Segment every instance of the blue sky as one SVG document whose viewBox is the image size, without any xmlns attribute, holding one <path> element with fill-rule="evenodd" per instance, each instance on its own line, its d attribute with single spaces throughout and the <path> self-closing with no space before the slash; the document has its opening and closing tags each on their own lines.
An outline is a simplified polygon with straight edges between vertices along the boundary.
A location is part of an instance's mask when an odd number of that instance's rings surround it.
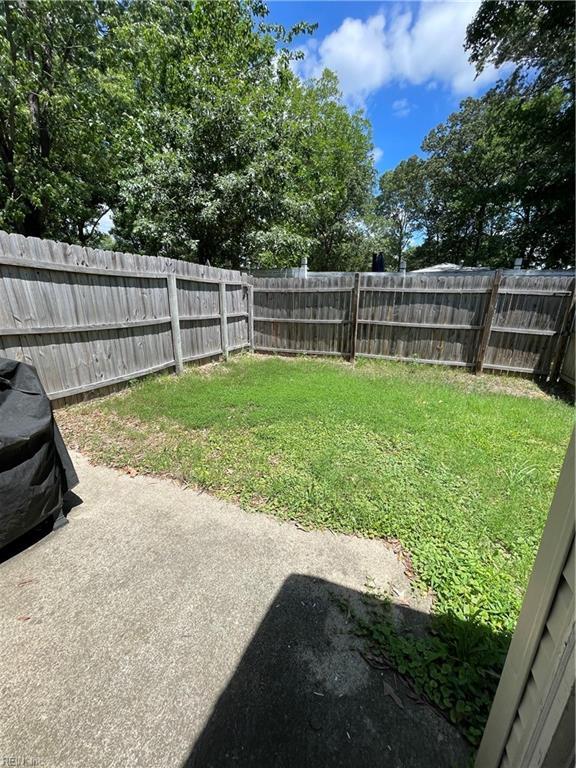
<svg viewBox="0 0 576 768">
<path fill-rule="evenodd" d="M 421 142 L 430 129 L 446 118 L 466 96 L 481 94 L 497 80 L 498 73 L 491 67 L 477 79 L 463 49 L 466 26 L 474 18 L 480 0 L 404 2 L 333 1 L 269 0 L 269 21 L 290 27 L 299 21 L 317 22 L 319 26 L 313 36 L 302 36 L 295 45 L 305 52 L 305 60 L 296 64 L 296 71 L 303 78 L 319 75 L 325 66 L 338 74 L 346 102 L 351 109 L 363 107 L 372 123 L 377 168 L 381 172 L 396 165 L 401 160 L 420 151 Z"/>
</svg>

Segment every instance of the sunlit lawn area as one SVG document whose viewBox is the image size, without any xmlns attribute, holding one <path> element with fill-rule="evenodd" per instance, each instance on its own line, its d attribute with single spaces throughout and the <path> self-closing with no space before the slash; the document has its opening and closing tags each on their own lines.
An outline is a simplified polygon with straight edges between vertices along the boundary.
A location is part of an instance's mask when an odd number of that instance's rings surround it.
<svg viewBox="0 0 576 768">
<path fill-rule="evenodd" d="M 243 506 L 297 521 L 304 527 L 325 527 L 340 532 L 398 539 L 411 557 L 418 587 L 435 591 L 436 632 L 418 640 L 396 636 L 384 609 L 367 633 L 430 700 L 447 713 L 474 743 L 485 718 L 504 652 L 519 609 L 573 424 L 573 409 L 563 401 L 544 395 L 534 383 L 518 379 L 473 375 L 452 369 L 387 362 L 358 362 L 354 367 L 342 361 L 270 358 L 244 355 L 219 365 L 191 369 L 179 378 L 169 375 L 149 379 L 120 394 L 65 410 L 58 415 L 69 441 L 100 462 L 144 472 L 164 473 L 240 502 Z"/>
</svg>

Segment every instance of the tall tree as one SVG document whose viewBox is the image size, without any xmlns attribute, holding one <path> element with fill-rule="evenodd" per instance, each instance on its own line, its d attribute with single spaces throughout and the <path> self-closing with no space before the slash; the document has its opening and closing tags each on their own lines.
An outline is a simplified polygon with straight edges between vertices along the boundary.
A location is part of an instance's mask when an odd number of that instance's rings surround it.
<svg viewBox="0 0 576 768">
<path fill-rule="evenodd" d="M 425 240 L 416 247 L 413 260 L 424 264 L 445 261 L 488 266 L 510 266 L 516 257 L 522 257 L 526 266 L 558 268 L 574 265 L 574 132 L 573 8 L 568 3 L 484 1 L 468 30 L 467 46 L 479 72 L 488 64 L 514 66 L 508 77 L 479 99 L 464 99 L 459 110 L 430 132 L 421 146 L 427 154 L 422 167 L 426 197 L 421 219 Z M 407 195 L 401 166 L 382 180 L 390 197 Z M 414 191 L 419 193 L 421 186 L 412 181 Z"/>
<path fill-rule="evenodd" d="M 357 248 L 361 240 L 369 237 L 366 218 L 370 215 L 373 201 L 372 190 L 375 179 L 372 151 L 371 126 L 361 112 L 350 113 L 342 101 L 336 76 L 327 69 L 319 79 L 302 84 L 294 80 L 290 93 L 289 110 L 290 183 L 287 189 L 286 215 L 292 227 L 310 241 L 310 265 L 317 270 L 337 270 L 358 267 L 367 260 L 366 255 L 354 258 L 351 252 L 352 244 Z"/>
<path fill-rule="evenodd" d="M 417 230 L 424 227 L 426 191 L 426 179 L 424 171 L 425 162 L 416 156 L 412 156 L 398 164 L 395 169 L 385 172 L 379 179 L 379 194 L 377 198 L 377 211 L 388 224 L 388 229 L 390 240 L 391 254 L 397 265 L 408 253 Z"/>
<path fill-rule="evenodd" d="M 500 127 L 490 118 L 493 101 L 490 96 L 479 100 L 470 98 L 463 101 L 459 111 L 449 116 L 448 120 L 431 131 L 426 137 L 422 145 L 428 156 L 426 166 L 431 195 L 435 203 L 437 243 L 440 247 L 442 261 L 489 266 L 500 262 L 502 237 L 506 230 L 507 210 L 503 191 L 508 171 L 507 163 L 510 147 L 503 136 Z"/>
<path fill-rule="evenodd" d="M 290 71 L 290 60 L 298 56 L 290 46 L 295 36 L 312 28 L 302 23 L 289 30 L 266 23 L 267 9 L 262 0 L 79 0 L 73 4 L 54 0 L 0 0 L 0 75 L 4 86 L 0 94 L 0 226 L 13 231 L 82 243 L 96 242 L 98 219 L 111 207 L 114 213 L 114 236 L 120 248 L 238 267 L 244 263 L 293 264 L 307 254 L 313 266 L 337 268 L 359 260 L 353 255 L 370 241 L 365 221 L 370 206 L 373 171 L 369 125 L 360 114 L 350 115 L 340 100 L 336 78 L 329 74 L 304 86 Z"/>
<path fill-rule="evenodd" d="M 519 240 L 528 259 L 537 263 L 558 266 L 574 263 L 573 233 L 574 229 L 574 90 L 575 82 L 574 51 L 575 16 L 573 3 L 545 0 L 504 0 L 500 2 L 484 0 L 467 31 L 466 47 L 479 72 L 488 64 L 512 64 L 515 68 L 507 80 L 499 84 L 498 89 L 508 93 L 510 100 L 507 105 L 511 144 L 517 148 L 513 156 L 521 158 L 514 182 L 518 198 L 521 198 L 521 233 Z"/>
<path fill-rule="evenodd" d="M 105 207 L 114 194 L 114 142 L 109 139 L 117 117 L 107 88 L 102 56 L 102 43 L 109 20 L 118 10 L 115 3 L 80 0 L 73 3 L 45 0 L 41 3 L 28 0 L 4 0 L 0 5 L 0 207 L 0 227 L 29 235 L 44 236 L 83 242 L 88 239 Z"/>
<path fill-rule="evenodd" d="M 266 224 L 276 200 L 274 189 L 281 171 L 280 109 L 275 108 L 281 89 L 275 67 L 275 38 L 258 33 L 252 22 L 266 13 L 260 4 L 229 1 L 216 3 L 201 2 L 144 3 L 130 8 L 124 29 L 118 31 L 118 37 L 137 32 L 137 40 L 129 41 L 131 76 L 141 82 L 138 95 L 142 103 L 133 128 L 142 134 L 139 150 L 120 184 L 120 201 L 115 215 L 116 233 L 123 246 L 153 253 L 238 266 L 254 230 Z"/>
<path fill-rule="evenodd" d="M 142 153 L 130 164 L 128 176 L 120 181 L 120 202 L 115 213 L 115 231 L 122 247 L 237 267 L 243 265 L 280 266 L 297 264 L 307 254 L 312 267 L 337 269 L 350 261 L 351 251 L 346 244 L 361 237 L 361 216 L 370 202 L 373 171 L 369 125 L 360 114 L 350 115 L 341 101 L 335 76 L 327 73 L 318 80 L 303 85 L 288 68 L 293 54 L 285 47 L 306 25 L 289 30 L 265 24 L 267 9 L 262 4 L 228 0 L 218 3 L 198 1 L 192 4 L 161 5 L 153 16 L 148 5 L 135 7 L 132 13 L 143 14 L 139 34 L 146 42 L 146 52 L 132 61 L 137 73 L 144 65 L 143 88 L 151 106 L 137 119 L 145 139 Z M 155 61 L 174 61 L 148 81 Z M 170 33 L 178 41 L 181 30 L 185 30 L 184 39 L 170 51 Z M 139 51 L 139 43 L 130 43 L 131 50 Z"/>
<path fill-rule="evenodd" d="M 420 249 L 419 257 L 428 254 L 437 260 L 459 262 L 469 265 L 510 266 L 515 258 L 521 257 L 527 266 L 563 267 L 573 263 L 572 228 L 573 215 L 569 207 L 572 196 L 569 164 L 571 137 L 555 133 L 555 141 L 550 141 L 550 132 L 558 127 L 558 116 L 566 96 L 556 87 L 526 99 L 521 92 L 506 85 L 488 92 L 482 99 L 464 99 L 459 111 L 451 115 L 445 123 L 432 130 L 422 144 L 428 155 L 425 165 L 429 194 L 426 217 L 433 222 L 435 233 L 434 242 L 426 241 Z"/>
</svg>

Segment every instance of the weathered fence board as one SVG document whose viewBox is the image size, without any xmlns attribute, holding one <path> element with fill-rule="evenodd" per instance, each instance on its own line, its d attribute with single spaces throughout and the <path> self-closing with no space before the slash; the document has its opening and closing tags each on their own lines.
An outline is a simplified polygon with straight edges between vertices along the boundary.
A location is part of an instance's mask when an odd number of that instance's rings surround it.
<svg viewBox="0 0 576 768">
<path fill-rule="evenodd" d="M 559 371 L 560 379 L 574 387 L 576 386 L 576 317 L 574 303 L 574 299 L 567 317 L 567 324 L 565 330 L 567 336 L 564 340 L 564 345 L 558 351 L 559 356 L 555 366 Z"/>
<path fill-rule="evenodd" d="M 562 330 L 563 320 L 573 295 L 574 280 L 572 276 L 543 275 L 539 276 L 524 276 L 516 272 L 503 275 L 494 314 L 493 327 L 517 329 L 521 330 L 492 332 L 484 366 L 489 369 L 529 372 L 546 376 L 549 372 L 556 344 L 555 339 Z M 537 333 L 537 331 L 548 331 L 552 334 Z"/>
<path fill-rule="evenodd" d="M 358 305 L 354 299 L 354 274 L 310 278 L 306 280 L 278 278 L 252 279 L 254 296 L 255 350 L 317 354 L 334 354 L 417 361 L 492 370 L 551 375 L 565 316 L 574 294 L 574 277 L 568 273 L 533 273 L 526 275 L 511 270 L 497 273 L 486 271 L 478 273 L 408 273 L 363 274 L 359 276 Z"/>
<path fill-rule="evenodd" d="M 576 351 L 575 336 L 573 332 L 569 339 L 560 375 L 561 379 L 574 386 L 576 385 L 576 378 L 575 365 Z"/>
<path fill-rule="evenodd" d="M 248 345 L 247 322 L 247 289 L 240 273 L 180 261 L 84 248 L 0 232 L 0 354 L 35 364 L 46 389 L 54 399 L 106 386 L 168 368 L 180 369 L 182 362 L 220 355 L 222 351 L 220 331 L 219 284 L 225 285 L 228 315 L 229 349 L 237 349 Z"/>
<path fill-rule="evenodd" d="M 348 354 L 351 293 L 354 282 L 354 275 L 343 278 L 253 278 L 254 346 L 255 350 L 317 354 Z"/>
</svg>

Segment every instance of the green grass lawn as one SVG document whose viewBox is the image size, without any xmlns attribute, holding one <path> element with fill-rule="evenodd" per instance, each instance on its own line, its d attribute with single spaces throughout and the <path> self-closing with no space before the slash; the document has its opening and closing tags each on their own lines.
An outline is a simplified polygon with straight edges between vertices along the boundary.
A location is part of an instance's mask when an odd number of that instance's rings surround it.
<svg viewBox="0 0 576 768">
<path fill-rule="evenodd" d="M 573 423 L 573 409 L 564 402 L 543 395 L 535 384 L 518 379 L 473 375 L 452 369 L 379 361 L 350 364 L 333 360 L 267 358 L 244 355 L 219 365 L 191 369 L 179 378 L 165 374 L 136 384 L 126 392 L 59 413 L 68 440 L 99 461 L 140 471 L 166 473 L 254 508 L 313 527 L 399 540 L 411 558 L 419 587 L 434 590 L 436 619 L 432 634 L 422 639 L 398 637 L 384 610 L 366 632 L 431 701 L 448 713 L 473 742 L 478 740 L 535 555 Z"/>
</svg>

